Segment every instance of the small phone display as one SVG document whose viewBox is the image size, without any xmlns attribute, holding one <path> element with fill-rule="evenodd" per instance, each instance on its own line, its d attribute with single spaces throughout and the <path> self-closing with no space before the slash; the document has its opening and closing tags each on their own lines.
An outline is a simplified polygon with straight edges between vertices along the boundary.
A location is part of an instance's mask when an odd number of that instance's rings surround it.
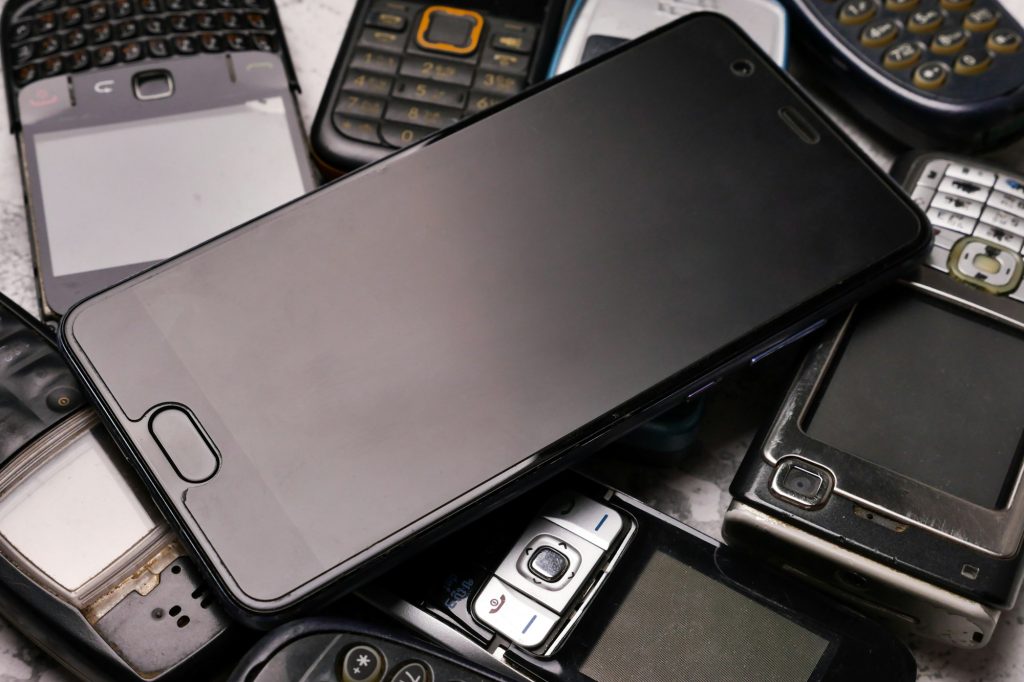
<svg viewBox="0 0 1024 682">
<path fill-rule="evenodd" d="M 747 562 L 710 539 L 628 497 L 575 474 L 567 474 L 481 520 L 405 566 L 361 590 L 362 597 L 463 654 L 489 652 L 526 679 L 601 682 L 636 679 L 664 682 L 687 679 L 821 680 L 846 673 L 851 680 L 866 661 L 856 661 L 870 646 L 872 671 L 883 679 L 913 679 L 914 664 L 904 646 L 875 626 L 837 610 L 833 604 L 762 567 Z"/>
</svg>

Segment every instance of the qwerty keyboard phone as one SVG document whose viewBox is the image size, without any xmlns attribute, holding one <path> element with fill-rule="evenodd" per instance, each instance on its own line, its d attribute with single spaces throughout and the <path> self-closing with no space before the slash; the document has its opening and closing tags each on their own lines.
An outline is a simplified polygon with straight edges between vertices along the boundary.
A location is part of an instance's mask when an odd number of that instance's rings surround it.
<svg viewBox="0 0 1024 682">
<path fill-rule="evenodd" d="M 401 0 L 362 0 L 357 4 L 310 133 L 314 152 L 326 171 L 343 172 L 378 159 L 463 118 L 489 108 L 545 77 L 564 7 L 563 0 L 484 0 L 447 2 L 443 4 Z"/>
</svg>

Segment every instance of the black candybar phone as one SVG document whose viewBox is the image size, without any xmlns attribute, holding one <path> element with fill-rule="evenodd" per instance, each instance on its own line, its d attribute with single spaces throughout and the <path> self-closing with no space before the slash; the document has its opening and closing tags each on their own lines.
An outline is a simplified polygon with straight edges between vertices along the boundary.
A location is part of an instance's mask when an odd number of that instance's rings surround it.
<svg viewBox="0 0 1024 682">
<path fill-rule="evenodd" d="M 415 637 L 391 623 L 383 624 L 376 619 L 321 617 L 294 621 L 278 627 L 256 643 L 238 664 L 228 682 L 280 682 L 288 680 L 307 680 L 320 682 L 412 682 L 512 682 L 509 678 L 460 657 L 456 654 Z"/>
<path fill-rule="evenodd" d="M 960 157 L 927 153 L 907 158 L 897 167 L 907 189 L 927 210 L 936 236 L 927 264 L 909 280 L 860 304 L 812 349 L 771 425 L 750 450 L 731 490 L 738 503 L 726 514 L 726 537 L 766 552 L 802 574 L 894 624 L 967 648 L 986 644 L 1002 610 L 1012 607 L 1021 586 L 1024 503 L 1019 494 L 1024 448 L 1024 398 L 1016 382 L 1024 368 L 1024 260 L 1024 176 Z"/>
<path fill-rule="evenodd" d="M 7 298 L 0 295 L 0 608 L 5 618 L 82 679 L 143 680 L 189 679 L 199 664 L 214 666 L 238 638 L 240 629 L 228 620 L 162 517 L 155 509 L 103 429 L 47 331 Z"/>
<path fill-rule="evenodd" d="M 916 664 L 905 646 L 883 629 L 793 579 L 785 577 L 624 494 L 576 474 L 563 475 L 480 520 L 359 591 L 363 598 L 425 635 L 468 657 L 497 659 L 516 679 L 582 682 L 706 680 L 913 680 Z"/>
<path fill-rule="evenodd" d="M 1005 5 L 993 0 L 782 0 L 791 16 L 796 57 L 806 56 L 806 68 L 819 73 L 822 84 L 833 90 L 849 103 L 852 111 L 877 125 L 878 130 L 909 146 L 970 151 L 988 150 L 1024 134 L 1024 29 Z"/>
<path fill-rule="evenodd" d="M 898 187 L 859 153 L 745 34 L 719 15 L 699 14 L 666 27 L 434 137 L 347 177 L 82 303 L 62 320 L 62 342 L 116 437 L 240 618 L 265 624 L 322 604 L 620 435 L 714 385 L 723 374 L 762 356 L 901 272 L 923 255 L 930 238 L 924 216 Z M 645 125 L 623 125 L 637 110 L 645 111 Z M 677 65 L 667 83 L 656 65 Z"/>
<path fill-rule="evenodd" d="M 545 78 L 564 11 L 564 0 L 455 0 L 438 3 L 421 0 L 358 0 L 312 127 L 311 137 L 314 153 L 327 173 L 338 174 L 379 159 L 465 117 L 484 110 Z"/>
<path fill-rule="evenodd" d="M 0 42 L 12 132 L 18 136 L 21 170 L 43 315 L 55 318 L 83 298 L 314 188 L 315 182 L 294 94 L 297 88 L 273 0 L 121 0 L 89 2 L 78 0 L 13 0 L 5 4 L 0 22 Z"/>
</svg>

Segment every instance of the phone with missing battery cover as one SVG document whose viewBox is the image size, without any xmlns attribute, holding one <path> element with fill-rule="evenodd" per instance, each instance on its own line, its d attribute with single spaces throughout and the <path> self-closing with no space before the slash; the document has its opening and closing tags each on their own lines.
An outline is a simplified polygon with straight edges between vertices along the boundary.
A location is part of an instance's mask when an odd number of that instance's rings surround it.
<svg viewBox="0 0 1024 682">
<path fill-rule="evenodd" d="M 726 373 L 765 356 L 918 262 L 930 242 L 924 215 L 893 182 L 864 157 L 746 35 L 719 14 L 693 14 L 404 150 L 83 302 L 62 319 L 62 343 L 116 438 L 240 618 L 267 625 L 319 607 L 629 430 L 708 390 Z M 626 124 L 641 109 L 645 125 Z M 659 68 L 676 65 L 668 82 Z"/>
<path fill-rule="evenodd" d="M 726 515 L 725 534 L 729 541 L 742 544 L 898 627 L 967 648 L 986 645 L 1002 611 L 1014 606 L 1024 575 L 1024 500 L 1020 488 L 1024 459 L 1024 397 L 1016 381 L 1024 370 L 1024 260 L 1024 175 L 962 157 L 930 153 L 905 157 L 895 170 L 908 192 L 927 210 L 935 235 L 927 265 L 904 282 L 858 305 L 846 319 L 838 321 L 810 352 L 773 421 L 752 446 L 731 488 L 736 501 Z"/>
<path fill-rule="evenodd" d="M 518 679 L 575 682 L 710 680 L 914 680 L 915 663 L 906 646 L 879 626 L 804 585 L 738 553 L 621 492 L 574 473 L 562 475 L 480 520 L 360 590 L 361 597 L 424 635 L 468 658 L 500 663 L 504 671 Z"/>
<path fill-rule="evenodd" d="M 0 609 L 6 619 L 75 674 L 87 680 L 155 680 L 192 679 L 199 665 L 215 667 L 244 640 L 244 632 L 225 617 L 214 596 L 102 427 L 46 329 L 8 299 L 0 295 Z"/>
<path fill-rule="evenodd" d="M 294 94 L 297 86 L 273 0 L 120 0 L 92 2 L 73 0 L 10 0 L 0 16 L 0 47 L 12 131 L 17 137 L 41 306 L 46 317 L 57 317 L 85 297 L 313 189 L 315 180 Z"/>
</svg>

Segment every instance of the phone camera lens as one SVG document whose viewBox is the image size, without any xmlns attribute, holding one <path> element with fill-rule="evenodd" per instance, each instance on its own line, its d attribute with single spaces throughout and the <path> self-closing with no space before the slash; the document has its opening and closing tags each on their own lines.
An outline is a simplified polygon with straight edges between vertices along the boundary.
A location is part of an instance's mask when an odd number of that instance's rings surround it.
<svg viewBox="0 0 1024 682">
<path fill-rule="evenodd" d="M 82 397 L 79 391 L 72 387 L 62 387 L 52 390 L 46 397 L 46 403 L 49 408 L 57 412 L 65 412 L 78 406 L 82 402 Z"/>
<path fill-rule="evenodd" d="M 754 64 L 750 61 L 746 59 L 741 59 L 733 62 L 730 67 L 733 74 L 740 77 L 747 77 L 753 74 L 755 69 Z"/>
</svg>

